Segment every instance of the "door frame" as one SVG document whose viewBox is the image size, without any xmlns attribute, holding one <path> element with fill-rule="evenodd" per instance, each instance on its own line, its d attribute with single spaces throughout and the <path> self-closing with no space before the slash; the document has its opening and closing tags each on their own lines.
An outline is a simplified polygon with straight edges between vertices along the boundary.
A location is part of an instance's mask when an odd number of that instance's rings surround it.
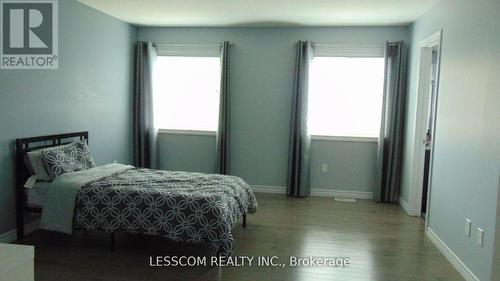
<svg viewBox="0 0 500 281">
<path fill-rule="evenodd" d="M 435 97 L 433 103 L 435 113 L 437 112 L 438 97 L 439 95 L 442 46 L 442 30 L 439 30 L 422 40 L 419 44 L 420 58 L 417 97 L 417 104 L 414 129 L 413 158 L 412 163 L 409 200 L 408 213 L 412 216 L 420 216 L 421 212 L 423 191 L 423 184 L 425 153 L 425 146 L 423 139 L 427 131 L 430 92 L 429 92 L 431 81 L 430 77 L 431 73 L 430 67 L 432 63 L 432 49 L 437 47 L 438 51 L 436 73 Z M 434 151 L 436 124 L 437 114 L 435 114 L 431 124 L 432 128 L 433 138 L 431 144 L 431 151 L 429 167 L 428 187 L 427 198 L 427 208 L 425 224 L 425 230 L 427 228 L 431 210 L 430 201 L 431 197 Z"/>
</svg>

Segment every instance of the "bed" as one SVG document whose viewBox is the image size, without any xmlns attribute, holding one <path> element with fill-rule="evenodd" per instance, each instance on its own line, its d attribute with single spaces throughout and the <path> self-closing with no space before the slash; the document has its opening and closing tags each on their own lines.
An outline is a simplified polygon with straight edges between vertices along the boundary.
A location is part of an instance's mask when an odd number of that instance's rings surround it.
<svg viewBox="0 0 500 281">
<path fill-rule="evenodd" d="M 88 131 L 75 133 L 18 139 L 16 141 L 17 152 L 16 158 L 17 220 L 18 239 L 22 239 L 24 232 L 24 212 L 41 213 L 41 228 L 71 234 L 73 230 L 96 231 L 110 233 L 112 250 L 114 247 L 114 233 L 122 232 L 161 236 L 178 242 L 197 243 L 204 243 L 220 255 L 231 255 L 234 248 L 234 241 L 231 231 L 241 217 L 246 227 L 246 215 L 257 211 L 257 201 L 248 184 L 239 177 L 224 175 L 145 169 L 115 163 L 101 166 L 92 165 L 86 168 L 59 174 L 49 182 L 39 181 L 30 188 L 25 188 L 25 182 L 33 173 L 26 163 L 27 156 L 34 151 L 58 149 L 77 143 L 88 144 Z"/>
</svg>

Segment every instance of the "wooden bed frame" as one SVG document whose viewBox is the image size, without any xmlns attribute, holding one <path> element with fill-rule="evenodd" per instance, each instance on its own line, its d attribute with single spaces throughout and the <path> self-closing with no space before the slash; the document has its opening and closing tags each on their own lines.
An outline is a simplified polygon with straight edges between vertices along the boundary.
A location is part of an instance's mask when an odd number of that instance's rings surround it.
<svg viewBox="0 0 500 281">
<path fill-rule="evenodd" d="M 24 217 L 25 213 L 41 213 L 42 209 L 35 207 L 29 207 L 27 203 L 27 197 L 25 193 L 24 185 L 26 181 L 30 176 L 30 172 L 29 172 L 25 162 L 26 154 L 31 151 L 40 149 L 68 144 L 77 140 L 84 140 L 88 143 L 89 136 L 88 132 L 79 132 L 44 136 L 16 139 L 16 171 L 15 175 L 16 181 L 16 202 L 17 214 L 16 218 L 17 226 L 17 239 L 20 240 L 24 238 Z M 114 232 L 110 232 L 110 249 L 114 251 L 114 245 L 115 237 Z M 243 216 L 243 227 L 246 228 L 246 213 Z M 84 230 L 84 238 L 87 236 Z"/>
</svg>

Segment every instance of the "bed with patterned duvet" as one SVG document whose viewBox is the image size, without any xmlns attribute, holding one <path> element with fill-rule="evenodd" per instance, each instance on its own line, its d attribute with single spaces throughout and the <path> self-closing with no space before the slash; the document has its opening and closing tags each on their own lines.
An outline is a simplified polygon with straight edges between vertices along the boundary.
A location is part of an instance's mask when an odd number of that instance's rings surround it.
<svg viewBox="0 0 500 281">
<path fill-rule="evenodd" d="M 76 171 L 60 173 L 51 182 L 46 201 L 43 208 L 40 228 L 71 234 L 73 230 L 81 230 L 111 232 L 125 232 L 161 236 L 178 242 L 197 243 L 205 243 L 212 249 L 222 255 L 231 255 L 234 248 L 234 241 L 231 231 L 243 215 L 255 213 L 257 209 L 257 201 L 250 187 L 243 179 L 234 176 L 136 168 L 131 166 L 119 164 L 109 164 Z"/>
</svg>

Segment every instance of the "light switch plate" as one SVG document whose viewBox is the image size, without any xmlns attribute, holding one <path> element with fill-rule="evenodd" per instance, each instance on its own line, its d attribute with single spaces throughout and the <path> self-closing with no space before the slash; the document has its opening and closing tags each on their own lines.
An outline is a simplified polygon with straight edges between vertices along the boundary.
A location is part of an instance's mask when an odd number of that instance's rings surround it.
<svg viewBox="0 0 500 281">
<path fill-rule="evenodd" d="M 325 163 L 321 165 L 321 172 L 323 173 L 327 173 L 328 171 L 328 165 Z"/>
<path fill-rule="evenodd" d="M 478 231 L 477 234 L 477 241 L 476 241 L 478 245 L 482 247 L 483 245 L 483 239 L 484 233 L 483 229 L 479 228 L 476 230 Z"/>
<path fill-rule="evenodd" d="M 470 237 L 471 231 L 471 220 L 467 218 L 466 217 L 465 228 L 465 234 L 468 236 L 466 237 Z"/>
</svg>

